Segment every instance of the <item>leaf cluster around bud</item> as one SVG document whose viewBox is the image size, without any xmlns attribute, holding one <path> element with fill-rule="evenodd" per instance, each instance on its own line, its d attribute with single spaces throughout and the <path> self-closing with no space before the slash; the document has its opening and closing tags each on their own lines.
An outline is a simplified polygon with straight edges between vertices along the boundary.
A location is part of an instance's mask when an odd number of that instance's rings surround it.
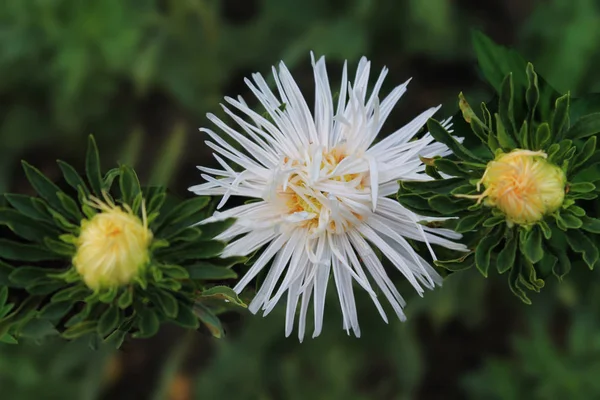
<svg viewBox="0 0 600 400">
<path fill-rule="evenodd" d="M 544 285 L 544 279 L 553 274 L 561 280 L 573 266 L 587 265 L 591 269 L 599 262 L 599 252 L 596 235 L 600 232 L 600 220 L 588 214 L 591 201 L 597 198 L 600 190 L 598 170 L 600 154 L 596 147 L 596 135 L 600 130 L 600 113 L 580 115 L 585 99 L 571 99 L 569 94 L 560 96 L 535 72 L 531 63 L 526 64 L 518 55 L 494 44 L 479 33 L 475 38 L 475 46 L 478 51 L 480 64 L 487 79 L 498 91 L 496 98 L 487 104 L 482 103 L 479 116 L 469 105 L 463 95 L 459 94 L 459 104 L 464 122 L 456 121 L 454 135 L 465 138 L 461 143 L 436 121 L 431 119 L 427 125 L 432 137 L 452 149 L 453 155 L 423 160 L 427 166 L 426 171 L 434 180 L 423 182 L 401 182 L 397 198 L 400 203 L 419 214 L 438 217 L 457 217 L 444 222 L 445 226 L 465 235 L 465 240 L 472 251 L 459 258 L 447 261 L 436 261 L 437 265 L 452 272 L 475 266 L 486 278 L 491 266 L 495 266 L 499 274 L 507 273 L 510 289 L 526 303 L 530 303 L 526 289 L 538 292 Z M 506 216 L 499 210 L 460 196 L 481 194 L 476 188 L 489 164 L 498 154 L 507 153 L 516 149 L 546 152 L 549 162 L 560 167 L 566 174 L 567 182 L 562 206 L 536 223 L 522 225 L 508 224 Z M 506 73 L 502 81 L 498 76 L 501 71 Z"/>
<path fill-rule="evenodd" d="M 230 267 L 246 259 L 242 257 L 219 258 L 225 244 L 213 238 L 232 224 L 231 220 L 198 226 L 192 226 L 209 215 L 209 198 L 199 197 L 181 201 L 168 195 L 163 187 L 141 187 L 134 169 L 124 165 L 102 174 L 95 139 L 90 135 L 85 165 L 87 181 L 69 164 L 58 161 L 68 187 L 65 192 L 30 164 L 22 162 L 27 178 L 39 196 L 32 197 L 19 194 L 5 194 L 7 207 L 0 208 L 0 224 L 9 228 L 14 238 L 0 238 L 0 341 L 14 343 L 20 337 L 39 339 L 56 333 L 69 340 L 87 335 L 92 345 L 101 341 L 114 343 L 118 348 L 127 336 L 146 338 L 156 334 L 161 323 L 170 322 L 189 329 L 197 329 L 202 322 L 215 337 L 224 335 L 218 314 L 232 306 L 246 306 L 230 288 L 215 284 L 238 277 Z M 93 218 L 99 211 L 89 205 L 89 196 L 108 196 L 116 205 L 126 205 L 141 219 L 144 208 L 153 238 L 150 247 L 150 261 L 136 278 L 128 285 L 92 290 L 87 287 L 72 264 L 82 220 Z"/>
</svg>

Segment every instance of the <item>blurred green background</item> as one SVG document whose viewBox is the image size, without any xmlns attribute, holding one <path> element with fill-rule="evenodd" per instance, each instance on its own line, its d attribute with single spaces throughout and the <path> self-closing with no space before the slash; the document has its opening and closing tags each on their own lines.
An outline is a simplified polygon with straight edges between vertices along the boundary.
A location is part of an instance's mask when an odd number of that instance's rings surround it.
<svg viewBox="0 0 600 400">
<path fill-rule="evenodd" d="M 464 91 L 472 100 L 485 100 L 491 91 L 480 82 L 470 43 L 470 29 L 479 28 L 499 43 L 516 47 L 554 87 L 576 95 L 600 90 L 600 4 L 593 0 L 160 0 L 2 0 L 0 4 L 0 191 L 29 192 L 18 161 L 24 158 L 58 180 L 57 158 L 81 166 L 88 133 L 95 133 L 106 165 L 122 162 L 135 166 L 143 182 L 168 184 L 172 191 L 185 196 L 187 187 L 202 181 L 194 165 L 213 163 L 197 127 L 206 126 L 205 112 L 216 112 L 223 95 L 251 98 L 242 80 L 252 72 L 270 73 L 270 66 L 284 59 L 309 97 L 313 88 L 309 51 L 327 56 L 332 82 L 338 82 L 344 58 L 354 67 L 360 55 L 368 55 L 376 68 L 390 67 L 387 90 L 413 76 L 410 88 L 385 127 L 402 124 L 424 108 L 444 103 L 446 115 L 455 113 L 457 92 Z M 407 291 L 409 322 L 383 324 L 367 297 L 359 300 L 362 339 L 344 335 L 335 295 L 328 304 L 323 335 L 300 344 L 295 337 L 283 338 L 283 309 L 265 319 L 244 314 L 224 316 L 228 337 L 217 341 L 204 332 L 189 333 L 167 328 L 153 339 L 128 342 L 118 353 L 109 349 L 89 350 L 84 343 L 51 340 L 40 344 L 0 345 L 0 396 L 1 400 L 56 399 L 241 399 L 587 399 L 600 398 L 600 336 L 598 272 L 574 271 L 563 284 L 549 280 L 543 295 L 533 296 L 533 306 L 522 305 L 507 289 L 504 276 L 483 279 L 476 270 L 451 275 L 442 288 L 421 299 Z"/>
</svg>

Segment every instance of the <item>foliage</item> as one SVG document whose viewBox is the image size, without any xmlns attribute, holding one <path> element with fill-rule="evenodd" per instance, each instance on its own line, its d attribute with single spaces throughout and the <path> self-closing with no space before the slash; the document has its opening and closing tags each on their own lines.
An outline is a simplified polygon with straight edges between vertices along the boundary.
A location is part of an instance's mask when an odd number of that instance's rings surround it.
<svg viewBox="0 0 600 400">
<path fill-rule="evenodd" d="M 221 326 L 212 309 L 223 307 L 223 299 L 235 305 L 244 305 L 232 290 L 224 286 L 214 286 L 209 283 L 237 277 L 229 267 L 245 259 L 238 257 L 218 258 L 225 244 L 212 239 L 232 223 L 228 221 L 204 225 L 200 228 L 193 225 L 208 216 L 209 198 L 197 198 L 181 201 L 168 197 L 162 187 L 141 187 L 134 170 L 123 165 L 102 175 L 95 140 L 90 136 L 85 168 L 87 184 L 70 164 L 58 161 L 66 181 L 77 200 L 58 187 L 33 166 L 23 162 L 26 175 L 39 197 L 11 194 L 4 195 L 11 207 L 0 208 L 0 224 L 9 227 L 20 240 L 0 239 L 0 257 L 8 264 L 3 264 L 4 280 L 10 291 L 3 287 L 0 304 L 12 299 L 16 306 L 8 304 L 1 309 L 0 332 L 4 341 L 13 343 L 16 337 L 42 338 L 57 331 L 65 338 L 72 339 L 88 334 L 92 345 L 99 339 L 120 345 L 128 334 L 141 338 L 155 336 L 162 322 L 169 322 L 195 330 L 202 321 L 216 337 L 222 336 Z M 100 211 L 90 206 L 89 200 L 92 195 L 105 197 L 110 203 L 129 207 L 141 219 L 146 219 L 153 236 L 150 264 L 130 284 L 90 290 L 81 279 L 71 260 L 76 252 L 81 220 L 93 218 Z M 119 197 L 110 198 L 111 191 Z"/>
<path fill-rule="evenodd" d="M 598 198 L 595 172 L 600 159 L 600 152 L 596 151 L 596 135 L 600 130 L 600 113 L 576 115 L 570 110 L 570 94 L 559 96 L 545 81 L 537 76 L 530 62 L 527 66 L 519 55 L 496 45 L 481 34 L 474 34 L 474 44 L 484 76 L 499 93 L 493 101 L 481 104 L 481 117 L 477 115 L 461 93 L 459 97 L 462 115 L 470 129 L 461 124 L 454 134 L 465 138 L 463 143 L 458 142 L 438 121 L 430 120 L 428 124 L 429 131 L 436 140 L 447 145 L 454 153 L 450 156 L 424 160 L 431 168 L 427 170 L 434 180 L 426 182 L 402 182 L 398 194 L 399 201 L 419 214 L 438 217 L 457 216 L 445 224 L 458 232 L 469 234 L 468 242 L 471 252 L 454 260 L 436 262 L 448 270 L 461 270 L 475 265 L 484 277 L 488 275 L 490 266 L 495 266 L 499 274 L 507 273 L 510 289 L 526 303 L 531 303 L 524 289 L 538 292 L 544 285 L 544 280 L 552 274 L 561 279 L 571 270 L 571 266 L 594 268 L 599 258 L 599 249 L 591 235 L 599 233 L 600 222 L 594 214 L 586 215 L 585 202 Z M 491 161 L 497 156 L 517 149 L 542 151 L 548 155 L 548 162 L 561 167 L 566 175 L 567 182 L 562 206 L 534 224 L 521 225 L 512 223 L 501 211 L 464 197 L 476 197 L 480 189 L 480 183 Z M 579 99 L 577 105 L 585 104 L 586 99 Z M 468 148 L 466 142 L 475 144 Z M 442 173 L 451 177 L 442 178 Z"/>
</svg>

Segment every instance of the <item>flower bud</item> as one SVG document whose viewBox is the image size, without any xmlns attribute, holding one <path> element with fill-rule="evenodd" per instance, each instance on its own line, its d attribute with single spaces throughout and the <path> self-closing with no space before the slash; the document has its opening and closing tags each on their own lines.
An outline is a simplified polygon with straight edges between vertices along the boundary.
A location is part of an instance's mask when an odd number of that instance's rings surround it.
<svg viewBox="0 0 600 400">
<path fill-rule="evenodd" d="M 508 222 L 523 225 L 533 224 L 541 220 L 544 216 L 557 210 L 563 203 L 565 195 L 566 176 L 563 170 L 547 160 L 547 154 L 541 151 L 533 151 L 517 149 L 509 153 L 499 154 L 496 159 L 488 163 L 486 170 L 478 185 L 478 191 L 482 183 L 486 190 L 480 195 L 474 197 L 480 202 L 484 199 L 484 204 L 491 207 L 495 207 L 505 214 Z"/>
<path fill-rule="evenodd" d="M 96 290 L 129 284 L 145 267 L 151 258 L 149 248 L 153 235 L 147 227 L 144 209 L 144 222 L 137 217 L 127 205 L 125 211 L 120 207 L 110 203 L 106 204 L 97 199 L 93 198 L 91 204 L 102 211 L 90 219 L 82 221 L 80 234 L 77 240 L 77 251 L 72 261 L 77 271 L 90 289 Z"/>
</svg>

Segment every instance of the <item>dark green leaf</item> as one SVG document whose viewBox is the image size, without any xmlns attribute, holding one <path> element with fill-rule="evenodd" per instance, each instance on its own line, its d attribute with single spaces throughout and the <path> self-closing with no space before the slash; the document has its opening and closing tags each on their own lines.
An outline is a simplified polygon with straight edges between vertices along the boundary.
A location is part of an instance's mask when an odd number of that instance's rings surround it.
<svg viewBox="0 0 600 400">
<path fill-rule="evenodd" d="M 8 193 L 4 195 L 10 205 L 23 214 L 31 218 L 38 220 L 52 223 L 54 222 L 50 214 L 45 211 L 46 207 L 43 204 L 43 200 L 28 196 L 17 194 L 10 194 Z"/>
<path fill-rule="evenodd" d="M 139 180 L 134 170 L 130 166 L 123 165 L 120 169 L 120 174 L 119 181 L 120 189 L 122 197 L 122 201 L 127 204 L 132 204 L 134 199 L 141 193 L 141 189 L 140 185 Z"/>
<path fill-rule="evenodd" d="M 85 321 L 74 325 L 65 330 L 62 335 L 66 339 L 74 339 L 97 330 L 97 321 Z"/>
<path fill-rule="evenodd" d="M 89 197 L 90 193 L 88 188 L 84 181 L 75 169 L 70 165 L 60 160 L 56 161 L 63 173 L 65 179 L 67 183 L 77 191 L 81 190 L 85 193 L 86 197 Z"/>
<path fill-rule="evenodd" d="M 450 178 L 446 179 L 425 181 L 401 181 L 400 184 L 402 188 L 413 193 L 418 194 L 428 193 L 428 192 L 440 194 L 449 194 L 454 189 L 465 183 L 465 180 L 461 178 Z"/>
<path fill-rule="evenodd" d="M 544 252 L 542 246 L 542 235 L 541 231 L 534 226 L 529 230 L 521 229 L 519 233 L 519 247 L 522 254 L 533 264 L 537 263 L 543 258 Z"/>
<path fill-rule="evenodd" d="M 498 115 L 506 134 L 514 143 L 519 144 L 519 138 L 517 138 L 516 126 L 514 112 L 514 103 L 513 94 L 514 90 L 513 83 L 513 75 L 511 71 L 504 79 L 501 85 L 499 94 Z M 500 141 L 501 145 L 502 141 Z"/>
<path fill-rule="evenodd" d="M 194 308 L 194 312 L 199 319 L 209 330 L 214 337 L 219 338 L 223 338 L 224 334 L 223 328 L 221 323 L 217 316 L 212 313 L 211 310 L 201 304 L 197 304 Z"/>
<path fill-rule="evenodd" d="M 569 104 L 570 96 L 568 93 L 556 99 L 555 106 L 555 110 L 552 119 L 552 133 L 555 141 L 559 141 L 563 139 L 565 130 L 569 129 L 568 123 L 569 109 Z"/>
<path fill-rule="evenodd" d="M 195 280 L 217 280 L 236 279 L 238 275 L 230 269 L 216 266 L 209 263 L 197 263 L 197 264 L 186 266 L 190 279 Z"/>
<path fill-rule="evenodd" d="M 544 148 L 545 144 L 550 140 L 551 136 L 551 132 L 550 127 L 548 123 L 544 122 L 538 126 L 532 141 L 532 150 L 538 150 Z"/>
<path fill-rule="evenodd" d="M 490 264 L 491 260 L 491 256 L 493 249 L 499 245 L 501 241 L 504 230 L 503 228 L 495 228 L 490 234 L 486 235 L 476 247 L 475 258 L 475 263 L 477 268 L 485 278 L 488 276 L 488 271 Z"/>
<path fill-rule="evenodd" d="M 43 243 L 44 237 L 57 237 L 60 233 L 55 227 L 40 221 L 36 221 L 17 211 L 12 209 L 0 208 L 0 225 L 4 225 L 11 229 L 16 234 L 27 240 Z"/>
<path fill-rule="evenodd" d="M 120 296 L 117 303 L 120 309 L 125 309 L 131 305 L 133 300 L 133 291 L 131 288 L 127 288 Z"/>
<path fill-rule="evenodd" d="M 592 156 L 596 149 L 596 136 L 591 136 L 585 143 L 581 150 L 577 154 L 574 159 L 570 169 L 575 170 L 583 166 L 586 161 Z"/>
<path fill-rule="evenodd" d="M 428 200 L 429 206 L 440 213 L 440 214 L 449 216 L 465 210 L 474 203 L 472 200 L 466 199 L 462 199 L 452 198 L 447 196 L 441 195 L 435 195 Z"/>
<path fill-rule="evenodd" d="M 180 247 L 174 246 L 157 250 L 156 253 L 164 257 L 165 261 L 174 263 L 175 264 L 180 264 L 176 261 L 184 260 L 199 259 L 207 259 L 218 256 L 222 252 L 225 247 L 224 242 L 212 241 L 188 244 Z"/>
<path fill-rule="evenodd" d="M 21 161 L 26 174 L 27 178 L 33 187 L 43 199 L 47 201 L 51 206 L 57 210 L 63 210 L 62 204 L 56 193 L 62 192 L 59 187 L 52 182 L 36 168 L 27 163 L 26 161 Z"/>
<path fill-rule="evenodd" d="M 64 317 L 72 308 L 74 304 L 72 301 L 64 301 L 60 302 L 53 302 L 48 304 L 40 311 L 39 318 L 42 318 L 50 320 L 58 320 Z"/>
<path fill-rule="evenodd" d="M 182 327 L 195 330 L 199 327 L 199 323 L 198 319 L 195 314 L 189 306 L 185 304 L 180 303 L 178 308 L 179 308 L 177 317 L 172 321 Z"/>
<path fill-rule="evenodd" d="M 34 262 L 35 261 L 45 261 L 59 259 L 62 257 L 45 248 L 34 244 L 24 244 L 4 239 L 0 239 L 0 258 L 9 260 L 26 261 Z"/>
<path fill-rule="evenodd" d="M 428 130 L 435 140 L 446 145 L 457 156 L 463 160 L 472 162 L 485 164 L 486 161 L 478 157 L 461 144 L 437 121 L 431 118 L 427 123 Z"/>
<path fill-rule="evenodd" d="M 155 301 L 165 315 L 170 318 L 175 318 L 178 314 L 178 303 L 175 297 L 170 293 L 166 291 L 162 290 L 155 290 L 152 294 Z"/>
<path fill-rule="evenodd" d="M 571 214 L 567 213 L 563 213 L 561 214 L 557 214 L 556 218 L 557 224 L 560 228 L 564 230 L 569 229 L 577 229 L 583 226 L 582 220 Z"/>
<path fill-rule="evenodd" d="M 90 135 L 88 141 L 88 146 L 86 155 L 85 168 L 87 177 L 91 187 L 96 196 L 102 199 L 103 181 L 101 172 L 100 159 L 95 139 L 94 139 L 93 135 Z"/>
<path fill-rule="evenodd" d="M 216 286 L 202 292 L 201 299 L 217 299 L 226 301 L 242 307 L 246 307 L 246 305 L 231 288 L 224 286 Z"/>
<path fill-rule="evenodd" d="M 593 218 L 586 216 L 581 219 L 582 221 L 582 229 L 589 232 L 597 234 L 600 234 L 600 219 Z"/>
<path fill-rule="evenodd" d="M 516 252 L 518 241 L 515 234 L 510 235 L 506 242 L 504 248 L 499 252 L 496 263 L 496 266 L 499 274 L 503 274 L 511 268 L 512 268 L 515 262 Z"/>
<path fill-rule="evenodd" d="M 521 262 L 517 262 L 510 270 L 509 276 L 508 278 L 509 286 L 512 292 L 518 297 L 526 304 L 531 304 L 531 301 L 521 287 L 520 281 L 521 267 L 522 269 Z"/>
<path fill-rule="evenodd" d="M 533 121 L 535 114 L 535 110 L 537 106 L 540 97 L 538 82 L 538 77 L 535 71 L 532 63 L 527 63 L 526 72 L 527 77 L 528 81 L 528 87 L 526 91 L 526 102 L 528 109 L 528 119 L 530 122 Z"/>
<path fill-rule="evenodd" d="M 119 309 L 114 305 L 107 308 L 100 318 L 98 322 L 97 330 L 99 335 L 104 338 L 110 334 L 118 327 L 120 320 L 121 315 Z"/>
<path fill-rule="evenodd" d="M 584 260 L 589 267 L 592 268 L 598 259 L 599 256 L 598 249 L 592 241 L 585 235 L 581 231 L 577 230 L 572 230 L 567 234 L 565 235 L 567 242 L 573 251 L 577 252 L 582 254 Z"/>
<path fill-rule="evenodd" d="M 587 182 L 581 182 L 577 183 L 573 183 L 568 185 L 568 192 L 571 193 L 588 193 L 593 191 L 597 188 L 596 187 L 593 183 Z"/>
<path fill-rule="evenodd" d="M 159 320 L 157 315 L 155 311 L 149 308 L 145 307 L 138 311 L 138 317 L 137 324 L 139 331 L 134 334 L 134 337 L 141 338 L 148 338 L 154 336 L 158 332 L 159 326 Z"/>
<path fill-rule="evenodd" d="M 600 113 L 593 113 L 582 117 L 574 123 L 572 127 L 566 133 L 565 137 L 573 140 L 585 138 L 600 133 Z"/>
<path fill-rule="evenodd" d="M 41 340 L 48 336 L 53 336 L 58 334 L 58 332 L 50 321 L 46 319 L 34 318 L 27 322 L 19 332 L 19 336 L 36 340 Z"/>
</svg>

